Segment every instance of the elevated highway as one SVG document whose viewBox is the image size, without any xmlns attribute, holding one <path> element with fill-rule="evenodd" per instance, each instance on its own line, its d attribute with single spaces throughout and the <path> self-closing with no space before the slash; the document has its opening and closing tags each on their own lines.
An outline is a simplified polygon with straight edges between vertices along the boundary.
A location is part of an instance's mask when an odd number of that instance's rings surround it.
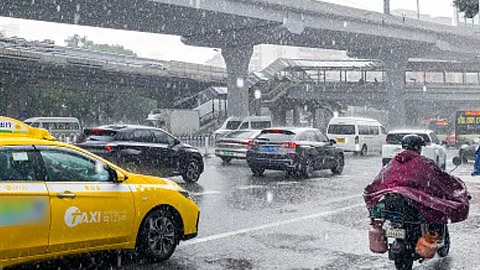
<svg viewBox="0 0 480 270">
<path fill-rule="evenodd" d="M 157 100 L 158 106 L 172 106 L 176 100 L 191 96 L 213 85 L 217 86 L 226 84 L 227 75 L 224 69 L 215 67 L 174 61 L 161 61 L 131 56 L 107 53 L 82 49 L 57 46 L 45 43 L 31 42 L 16 38 L 1 38 L 0 43 L 0 87 L 6 99 L 16 101 L 9 112 L 3 112 L 15 116 L 17 112 L 22 110 L 28 95 L 27 89 L 45 89 L 58 87 L 86 92 L 103 91 L 119 92 L 132 91 L 139 95 Z"/>
<path fill-rule="evenodd" d="M 393 98 L 389 102 L 390 119 L 391 125 L 402 125 L 406 119 L 404 102 L 395 102 L 404 98 L 405 87 L 403 78 L 409 59 L 416 57 L 438 59 L 461 60 L 467 65 L 478 63 L 477 50 L 480 46 L 480 35 L 476 30 L 436 24 L 398 17 L 310 0 L 139 0 L 135 1 L 123 0 L 66 0 L 52 1 L 6 0 L 0 3 L 0 15 L 21 18 L 90 26 L 179 35 L 186 44 L 221 48 L 228 70 L 228 84 L 229 114 L 239 116 L 248 115 L 248 90 L 244 84 L 238 82 L 246 79 L 249 61 L 255 44 L 275 44 L 345 50 L 353 57 L 383 60 L 385 67 L 386 89 Z"/>
</svg>

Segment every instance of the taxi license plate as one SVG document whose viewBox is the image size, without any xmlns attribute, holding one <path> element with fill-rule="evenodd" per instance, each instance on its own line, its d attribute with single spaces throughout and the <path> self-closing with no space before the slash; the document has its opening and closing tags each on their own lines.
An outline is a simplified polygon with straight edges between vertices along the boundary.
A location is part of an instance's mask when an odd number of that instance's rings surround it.
<svg viewBox="0 0 480 270">
<path fill-rule="evenodd" d="M 337 138 L 337 143 L 345 143 L 345 138 Z"/>
<path fill-rule="evenodd" d="M 233 152 L 225 151 L 224 150 L 223 155 L 228 156 L 234 156 L 234 153 Z"/>
<path fill-rule="evenodd" d="M 406 237 L 406 234 L 405 229 L 399 229 L 391 228 L 387 228 L 386 233 L 386 237 L 389 238 L 402 239 L 403 241 Z"/>
</svg>

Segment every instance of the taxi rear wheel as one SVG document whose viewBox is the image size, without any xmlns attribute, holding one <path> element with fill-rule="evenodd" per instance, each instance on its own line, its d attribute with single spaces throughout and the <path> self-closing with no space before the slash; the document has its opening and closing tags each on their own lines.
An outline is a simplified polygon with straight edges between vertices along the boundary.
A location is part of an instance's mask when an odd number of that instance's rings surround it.
<svg viewBox="0 0 480 270">
<path fill-rule="evenodd" d="M 150 261 L 156 262 L 165 260 L 171 257 L 179 242 L 180 236 L 178 225 L 174 216 L 170 211 L 163 209 L 159 209 L 151 212 L 145 219 L 142 225 L 137 241 L 138 245 L 137 249 L 139 255 Z"/>
</svg>

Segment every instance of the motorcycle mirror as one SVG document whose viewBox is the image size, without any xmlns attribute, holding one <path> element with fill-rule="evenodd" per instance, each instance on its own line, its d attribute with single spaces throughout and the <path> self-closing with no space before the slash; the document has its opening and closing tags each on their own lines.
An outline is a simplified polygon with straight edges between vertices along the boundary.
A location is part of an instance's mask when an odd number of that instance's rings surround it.
<svg viewBox="0 0 480 270">
<path fill-rule="evenodd" d="M 453 163 L 456 167 L 457 166 L 461 165 L 461 160 L 459 156 L 455 156 L 453 159 Z"/>
</svg>

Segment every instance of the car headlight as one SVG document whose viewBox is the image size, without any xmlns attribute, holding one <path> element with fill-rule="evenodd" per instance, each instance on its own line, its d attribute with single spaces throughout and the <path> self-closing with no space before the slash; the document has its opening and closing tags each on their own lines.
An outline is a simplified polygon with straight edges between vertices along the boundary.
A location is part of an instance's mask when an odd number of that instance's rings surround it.
<svg viewBox="0 0 480 270">
<path fill-rule="evenodd" d="M 188 191 L 184 190 L 179 190 L 178 192 L 188 199 L 191 199 L 190 194 Z"/>
</svg>

